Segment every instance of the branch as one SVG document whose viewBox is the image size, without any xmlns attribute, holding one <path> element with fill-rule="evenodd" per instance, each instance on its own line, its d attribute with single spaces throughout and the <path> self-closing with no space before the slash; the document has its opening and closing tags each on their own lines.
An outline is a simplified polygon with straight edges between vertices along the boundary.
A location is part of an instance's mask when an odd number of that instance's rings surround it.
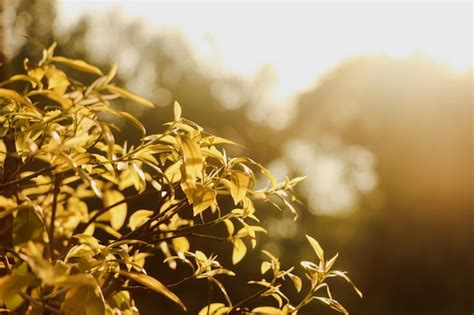
<svg viewBox="0 0 474 315">
<path fill-rule="evenodd" d="M 53 194 L 53 199 L 50 223 L 49 234 L 49 254 L 50 258 L 54 260 L 54 226 L 56 215 L 58 200 L 57 200 L 60 189 L 60 187 L 62 179 L 62 173 L 55 175 L 54 189 Z"/>
</svg>

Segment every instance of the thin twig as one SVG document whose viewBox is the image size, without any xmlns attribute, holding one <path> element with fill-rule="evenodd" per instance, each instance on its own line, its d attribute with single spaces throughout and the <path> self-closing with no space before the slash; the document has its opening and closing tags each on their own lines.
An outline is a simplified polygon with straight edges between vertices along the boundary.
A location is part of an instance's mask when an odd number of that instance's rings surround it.
<svg viewBox="0 0 474 315">
<path fill-rule="evenodd" d="M 57 198 L 60 190 L 60 187 L 62 179 L 62 173 L 55 175 L 55 179 L 53 195 L 53 200 L 51 214 L 51 219 L 49 231 L 49 255 L 52 260 L 54 260 L 54 233 L 56 213 L 58 202 Z"/>
</svg>

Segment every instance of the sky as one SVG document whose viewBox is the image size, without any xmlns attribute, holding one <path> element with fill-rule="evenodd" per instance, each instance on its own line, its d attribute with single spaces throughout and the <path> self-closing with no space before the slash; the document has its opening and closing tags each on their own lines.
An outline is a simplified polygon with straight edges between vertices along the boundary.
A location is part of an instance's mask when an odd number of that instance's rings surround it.
<svg viewBox="0 0 474 315">
<path fill-rule="evenodd" d="M 188 39 L 202 63 L 207 65 L 211 71 L 230 71 L 245 77 L 254 77 L 264 65 L 275 73 L 276 81 L 269 93 L 270 102 L 283 104 L 290 103 L 296 94 L 314 85 L 318 79 L 343 60 L 364 54 L 386 54 L 396 57 L 403 57 L 415 54 L 424 55 L 438 62 L 450 65 L 456 70 L 466 70 L 472 67 L 472 56 L 473 6 L 472 2 L 457 3 L 447 2 L 345 2 L 243 2 L 182 2 L 107 0 L 98 1 L 60 0 L 58 4 L 60 23 L 62 27 L 72 26 L 82 14 L 100 14 L 115 9 L 122 18 L 142 20 L 150 32 L 179 31 Z"/>
</svg>

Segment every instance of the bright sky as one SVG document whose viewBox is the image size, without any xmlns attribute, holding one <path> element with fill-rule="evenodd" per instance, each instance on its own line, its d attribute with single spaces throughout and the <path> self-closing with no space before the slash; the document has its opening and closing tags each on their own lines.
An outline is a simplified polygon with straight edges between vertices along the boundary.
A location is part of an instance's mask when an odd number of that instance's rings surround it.
<svg viewBox="0 0 474 315">
<path fill-rule="evenodd" d="M 144 1 L 104 1 L 60 0 L 58 5 L 60 21 L 64 26 L 73 24 L 85 12 L 99 14 L 118 7 L 122 16 L 141 19 L 156 31 L 173 29 L 178 30 L 188 38 L 200 58 L 214 69 L 229 70 L 245 76 L 254 76 L 262 66 L 268 64 L 272 66 L 278 78 L 270 96 L 275 102 L 285 103 L 292 95 L 313 85 L 316 79 L 343 60 L 357 55 L 369 53 L 384 53 L 399 57 L 415 54 L 422 54 L 460 70 L 466 70 L 472 67 L 473 2 L 458 3 L 400 2 L 391 3 L 361 2 L 308 2 L 298 3 L 282 2 L 276 3 L 225 2 L 215 3 Z"/>
</svg>

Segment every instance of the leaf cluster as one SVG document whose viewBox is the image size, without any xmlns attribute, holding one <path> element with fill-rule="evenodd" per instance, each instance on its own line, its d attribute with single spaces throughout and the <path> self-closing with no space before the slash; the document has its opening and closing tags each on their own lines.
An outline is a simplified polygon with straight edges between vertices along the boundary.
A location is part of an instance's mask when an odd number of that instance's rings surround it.
<svg viewBox="0 0 474 315">
<path fill-rule="evenodd" d="M 292 303 L 283 292 L 286 279 L 290 279 L 298 293 L 303 289 L 303 280 L 293 272 L 295 268 L 283 269 L 278 259 L 268 252 L 264 252 L 268 260 L 261 264 L 262 275 L 272 273 L 270 278 L 250 282 L 263 288 L 242 301 L 233 301 L 219 278 L 226 276 L 235 276 L 235 272 L 221 264 L 215 254 L 207 254 L 192 245 L 197 238 L 228 243 L 232 251 L 232 262 L 237 265 L 257 243 L 258 235 L 266 232 L 260 223 L 255 200 L 267 202 L 282 210 L 287 209 L 297 218 L 293 187 L 304 178 L 287 179 L 280 182 L 261 164 L 245 156 L 231 157 L 226 153 L 225 146 L 236 144 L 229 140 L 210 134 L 197 124 L 182 117 L 181 105 L 174 104 L 174 120 L 165 125 L 161 134 L 148 134 L 140 121 L 115 106 L 114 100 L 121 99 L 152 108 L 151 102 L 112 83 L 118 67 L 112 66 L 107 73 L 84 61 L 54 56 L 55 44 L 45 50 L 39 63 L 24 62 L 25 73 L 15 75 L 0 85 L 0 218 L 2 225 L 10 227 L 1 235 L 0 260 L 0 303 L 5 311 L 32 314 L 53 313 L 76 314 L 135 314 L 139 312 L 133 297 L 136 289 L 149 289 L 161 294 L 186 310 L 183 300 L 171 289 L 188 281 L 207 281 L 221 291 L 226 303 L 211 303 L 203 308 L 200 314 L 226 314 L 244 310 L 252 300 L 267 296 L 273 297 L 277 305 L 254 308 L 253 313 L 294 314 L 314 298 L 343 313 L 348 313 L 332 296 L 325 279 L 332 277 L 342 277 L 351 283 L 346 273 L 331 270 L 337 256 L 325 262 L 323 251 L 315 239 L 308 236 L 320 263 L 301 262 L 302 270 L 309 280 L 308 293 L 299 303 Z M 159 278 L 148 274 L 145 263 L 148 258 L 157 255 L 165 256 L 164 262 L 171 270 L 189 265 L 190 275 L 173 284 L 162 283 Z M 114 123 L 118 119 L 125 119 L 136 127 L 141 136 L 137 143 L 117 143 L 116 138 L 120 131 Z M 67 68 L 90 74 L 90 82 L 81 82 L 66 74 Z M 147 196 L 156 201 L 142 209 L 135 209 L 130 205 Z M 327 296 L 315 295 L 322 288 L 326 288 Z M 225 233 L 219 232 L 218 226 L 225 227 Z M 267 183 L 258 187 L 262 177 Z"/>
</svg>

